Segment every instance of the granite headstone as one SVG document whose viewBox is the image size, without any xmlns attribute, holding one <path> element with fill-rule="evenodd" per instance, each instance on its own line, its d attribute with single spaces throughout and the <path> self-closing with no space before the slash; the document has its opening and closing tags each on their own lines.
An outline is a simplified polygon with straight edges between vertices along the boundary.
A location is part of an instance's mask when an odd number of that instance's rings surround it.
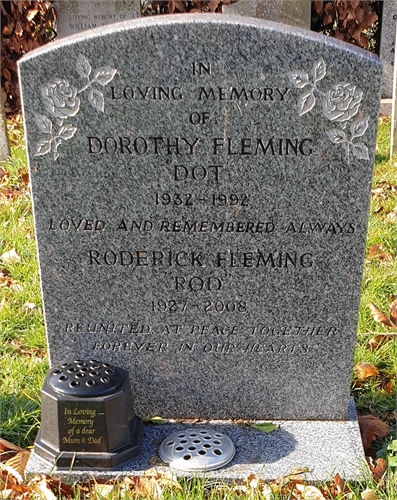
<svg viewBox="0 0 397 500">
<path fill-rule="evenodd" d="M 76 34 L 80 32 L 99 27 L 112 23 L 140 17 L 140 0 L 55 0 L 54 5 L 58 15 L 57 22 L 57 34 L 59 38 Z"/>
<path fill-rule="evenodd" d="M 222 6 L 222 13 L 230 15 L 237 15 L 253 17 L 264 19 L 277 22 L 281 22 L 309 30 L 311 21 L 311 0 L 239 0 L 236 2 L 226 4 Z"/>
<path fill-rule="evenodd" d="M 129 370 L 137 415 L 179 418 L 226 418 L 346 420 L 363 262 L 381 80 L 381 65 L 377 56 L 320 35 L 254 19 L 191 15 L 137 20 L 103 28 L 60 41 L 27 55 L 20 64 L 20 71 L 50 364 L 83 358 L 105 361 Z"/>
<path fill-rule="evenodd" d="M 323 479 L 338 471 L 351 478 L 359 473 L 363 452 L 349 391 L 358 309 L 381 82 L 381 65 L 377 57 L 327 37 L 257 19 L 204 15 L 184 15 L 141 19 L 102 28 L 65 39 L 27 55 L 19 64 L 48 344 L 51 365 L 86 358 L 121 366 L 129 371 L 136 415 L 178 418 L 283 420 L 279 430 L 270 435 L 216 421 L 212 427 L 228 434 L 236 444 L 236 456 L 224 471 L 207 473 L 212 477 L 241 479 L 253 472 L 271 480 L 297 466 L 311 465 L 314 477 Z M 184 426 L 182 422 L 158 429 L 146 427 L 142 455 L 125 473 L 142 474 L 155 454 L 155 443 Z M 39 473 L 51 468 L 33 454 L 28 470 Z"/>
</svg>

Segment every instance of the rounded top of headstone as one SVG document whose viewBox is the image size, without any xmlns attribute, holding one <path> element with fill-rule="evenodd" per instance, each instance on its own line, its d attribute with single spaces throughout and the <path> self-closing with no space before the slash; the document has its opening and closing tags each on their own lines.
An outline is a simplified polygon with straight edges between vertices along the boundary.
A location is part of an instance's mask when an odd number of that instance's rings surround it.
<svg viewBox="0 0 397 500">
<path fill-rule="evenodd" d="M 94 360 L 76 360 L 69 363 L 64 363 L 51 369 L 47 376 L 50 387 L 56 392 L 65 395 L 79 397 L 95 397 L 107 395 L 117 390 L 123 381 L 123 375 L 120 369 L 112 365 Z"/>
</svg>

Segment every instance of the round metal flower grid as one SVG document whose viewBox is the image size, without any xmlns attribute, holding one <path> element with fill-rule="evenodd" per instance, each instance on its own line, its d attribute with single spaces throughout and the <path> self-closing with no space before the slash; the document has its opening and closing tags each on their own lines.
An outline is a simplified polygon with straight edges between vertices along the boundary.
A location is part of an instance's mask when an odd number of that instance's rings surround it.
<svg viewBox="0 0 397 500">
<path fill-rule="evenodd" d="M 120 370 L 116 367 L 109 364 L 92 360 L 86 361 L 76 360 L 70 363 L 64 363 L 53 368 L 49 374 L 49 384 L 52 389 L 58 393 L 65 395 L 80 397 L 90 397 L 103 396 L 114 392 L 121 384 L 123 380 L 123 376 Z"/>
<path fill-rule="evenodd" d="M 228 436 L 219 432 L 206 429 L 188 429 L 174 433 L 164 440 L 161 445 L 159 451 L 161 459 L 165 462 L 169 463 L 170 467 L 185 471 L 208 471 L 218 469 L 230 462 L 233 458 L 235 454 L 235 448 L 233 443 Z"/>
</svg>

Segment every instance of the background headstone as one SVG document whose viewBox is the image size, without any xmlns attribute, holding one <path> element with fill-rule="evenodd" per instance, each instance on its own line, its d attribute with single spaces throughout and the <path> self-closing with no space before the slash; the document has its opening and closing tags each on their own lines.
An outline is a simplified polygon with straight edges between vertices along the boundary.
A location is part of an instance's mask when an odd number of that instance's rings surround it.
<svg viewBox="0 0 397 500">
<path fill-rule="evenodd" d="M 392 103 L 394 75 L 395 49 L 395 45 L 397 21 L 397 0 L 383 0 L 381 28 L 380 53 L 379 54 L 384 67 L 383 71 L 382 94 L 382 106 L 381 110 L 383 114 L 390 115 L 392 110 Z"/>
<path fill-rule="evenodd" d="M 397 152 L 397 90 L 396 86 L 397 78 L 397 66 L 396 62 L 397 54 L 395 54 L 394 74 L 393 97 L 392 102 L 391 125 L 390 149 L 390 157 Z M 397 32 L 396 37 L 397 39 Z"/>
<path fill-rule="evenodd" d="M 56 0 L 54 6 L 58 14 L 57 29 L 57 34 L 59 38 L 75 34 L 80 32 L 117 22 L 140 17 L 140 0 Z"/>
<path fill-rule="evenodd" d="M 310 29 L 311 15 L 311 0 L 240 0 L 236 2 L 222 6 L 222 13 L 232 15 L 240 15 L 265 19 L 276 22 L 280 22 L 307 29 Z"/>
<path fill-rule="evenodd" d="M 129 370 L 137 415 L 188 418 L 240 418 L 346 420 L 347 414 L 364 252 L 379 103 L 381 67 L 377 56 L 322 36 L 253 19 L 191 15 L 149 19 L 105 27 L 38 50 L 22 59 L 20 69 L 47 334 L 51 364 L 80 358 L 106 360 Z"/>
<path fill-rule="evenodd" d="M 0 161 L 4 161 L 9 157 L 10 153 L 9 143 L 8 138 L 5 113 L 3 103 L 4 102 L 0 101 Z"/>
</svg>

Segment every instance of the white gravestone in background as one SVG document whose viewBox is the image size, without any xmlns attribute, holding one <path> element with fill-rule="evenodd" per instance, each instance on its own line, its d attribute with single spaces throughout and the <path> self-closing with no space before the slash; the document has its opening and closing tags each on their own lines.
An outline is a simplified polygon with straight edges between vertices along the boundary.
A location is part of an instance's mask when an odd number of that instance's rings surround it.
<svg viewBox="0 0 397 500">
<path fill-rule="evenodd" d="M 0 161 L 4 161 L 9 157 L 10 153 L 8 138 L 7 132 L 6 121 L 5 113 L 3 104 L 4 103 L 0 102 Z"/>
<path fill-rule="evenodd" d="M 311 17 L 311 0 L 239 0 L 239 1 L 222 6 L 222 11 L 224 14 L 235 15 L 240 15 L 265 19 L 276 22 L 281 22 L 306 29 L 310 29 Z"/>
<path fill-rule="evenodd" d="M 394 67 L 395 55 L 395 44 L 397 20 L 397 0 L 383 0 L 383 7 L 381 25 L 381 30 L 380 51 L 379 55 L 383 65 L 382 95 L 382 99 L 391 99 L 393 94 Z"/>
<path fill-rule="evenodd" d="M 109 24 L 135 18 L 140 17 L 140 0 L 57 0 L 54 4 L 56 10 L 58 14 L 57 29 L 58 38 L 60 38 Z"/>
</svg>

